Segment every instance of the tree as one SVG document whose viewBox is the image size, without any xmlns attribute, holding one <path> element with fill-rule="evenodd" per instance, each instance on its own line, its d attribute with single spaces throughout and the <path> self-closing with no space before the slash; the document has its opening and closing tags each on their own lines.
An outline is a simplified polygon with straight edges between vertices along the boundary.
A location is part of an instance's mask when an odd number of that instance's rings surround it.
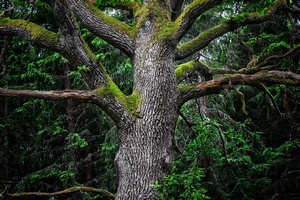
<svg viewBox="0 0 300 200">
<path fill-rule="evenodd" d="M 71 99 L 76 101 L 92 103 L 100 107 L 114 122 L 118 129 L 119 149 L 115 159 L 119 174 L 117 199 L 155 199 L 159 192 L 154 189 L 153 184 L 170 173 L 172 164 L 172 153 L 176 145 L 173 135 L 180 108 L 187 101 L 207 95 L 216 94 L 228 86 L 241 84 L 258 87 L 261 83 L 283 84 L 300 86 L 300 75 L 290 71 L 279 70 L 270 63 L 296 54 L 300 46 L 295 44 L 290 51 L 285 54 L 267 58 L 261 62 L 249 62 L 250 66 L 246 64 L 237 70 L 233 69 L 228 70 L 222 65 L 218 70 L 211 67 L 192 56 L 209 45 L 214 40 L 229 32 L 250 24 L 256 24 L 271 20 L 274 16 L 289 12 L 297 12 L 289 8 L 289 1 L 283 0 L 270 1 L 256 12 L 245 11 L 230 18 L 224 19 L 218 24 L 200 32 L 196 37 L 188 41 L 182 40 L 199 16 L 213 8 L 227 5 L 235 1 L 207 0 L 196 0 L 184 6 L 184 1 L 151 0 L 137 1 L 102 1 L 72 0 L 50 1 L 46 1 L 50 7 L 54 16 L 56 24 L 46 29 L 43 25 L 25 20 L 6 17 L 7 11 L 13 9 L 4 10 L 1 15 L 0 22 L 0 34 L 21 38 L 41 47 L 57 52 L 67 59 L 69 65 L 80 68 L 89 89 L 85 90 L 35 91 L 31 90 L 17 90 L 1 88 L 0 95 L 57 100 Z M 133 69 L 133 81 L 132 94 L 127 95 L 117 86 L 81 35 L 79 26 L 83 26 L 96 35 L 124 53 L 130 58 Z M 133 23 L 127 24 L 110 16 L 98 8 L 100 1 L 102 6 L 111 7 L 117 9 L 128 10 L 134 19 Z M 203 77 L 202 81 L 186 85 L 183 80 L 194 72 L 199 72 Z"/>
</svg>

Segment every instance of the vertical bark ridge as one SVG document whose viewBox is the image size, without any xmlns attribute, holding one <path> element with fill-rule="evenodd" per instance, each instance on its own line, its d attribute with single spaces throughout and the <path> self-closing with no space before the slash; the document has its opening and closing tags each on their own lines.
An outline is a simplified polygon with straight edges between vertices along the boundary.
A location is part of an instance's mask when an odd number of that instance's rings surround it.
<svg viewBox="0 0 300 200">
<path fill-rule="evenodd" d="M 155 34 L 148 34 L 154 32 L 154 27 L 149 20 L 146 27 L 137 34 L 133 64 L 134 70 L 134 90 L 138 91 L 141 101 L 138 109 L 140 113 L 134 122 L 124 129 L 120 128 L 120 143 L 119 152 L 116 160 L 119 170 L 119 178 L 118 199 L 134 200 L 139 199 L 155 199 L 157 193 L 153 186 L 156 180 L 159 180 L 170 172 L 172 159 L 171 160 L 172 141 L 177 115 L 177 103 L 178 93 L 175 75 L 174 60 L 174 45 L 170 43 L 156 40 Z"/>
</svg>

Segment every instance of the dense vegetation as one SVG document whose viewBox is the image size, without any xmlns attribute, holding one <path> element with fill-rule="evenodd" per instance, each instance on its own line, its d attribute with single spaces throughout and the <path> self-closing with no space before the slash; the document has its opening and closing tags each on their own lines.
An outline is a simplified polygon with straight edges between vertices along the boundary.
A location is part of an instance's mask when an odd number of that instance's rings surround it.
<svg viewBox="0 0 300 200">
<path fill-rule="evenodd" d="M 260 83 L 253 87 L 241 85 L 228 85 L 218 94 L 196 98 L 186 103 L 181 107 L 175 131 L 176 152 L 173 156 L 172 172 L 161 181 L 157 180 L 154 187 L 161 192 L 157 199 L 292 199 L 300 196 L 300 139 L 299 126 L 300 116 L 299 87 L 278 84 Z M 118 150 L 117 126 L 98 106 L 84 102 L 69 100 L 54 101 L 31 98 L 17 98 L 0 96 L 0 190 L 1 197 L 7 194 L 38 191 L 51 193 L 75 186 L 85 186 L 104 189 L 117 194 L 118 174 L 113 160 Z M 263 23 L 243 26 L 216 39 L 205 48 L 197 52 L 193 57 L 212 67 L 210 72 L 198 72 L 189 75 L 180 81 L 183 85 L 207 79 L 209 73 L 216 77 L 226 73 L 231 74 L 239 70 L 253 70 L 257 67 L 299 73 L 300 59 L 299 54 L 300 32 L 299 11 L 290 8 L 274 15 L 274 19 Z M 61 55 L 15 37 L 1 36 L 0 75 L 0 88 L 44 91 L 77 89 L 84 90 L 88 87 L 81 72 L 87 70 L 85 66 L 73 66 Z M 133 75 L 132 63 L 123 53 L 96 36 L 79 23 L 82 36 L 101 63 L 105 65 L 108 73 L 123 92 L 128 95 L 132 93 Z M 255 11 L 263 15 L 265 8 L 271 5 L 274 1 L 224 1 L 226 2 L 206 12 L 198 18 L 195 24 L 183 39 L 181 43 L 197 36 L 200 31 L 213 27 L 226 18 L 237 18 L 244 14 Z M 0 8 L 3 14 L 11 19 L 20 18 L 40 24 L 52 31 L 58 30 L 48 4 L 42 1 L 17 1 L 0 0 Z M 116 10 L 112 6 L 105 8 L 107 1 L 95 1 L 95 5 L 116 18 L 134 26 L 135 22 L 131 12 Z M 103 194 L 81 192 L 63 196 L 49 197 L 38 197 L 38 199 L 108 199 Z M 178 65 L 185 61 L 178 61 Z"/>
</svg>

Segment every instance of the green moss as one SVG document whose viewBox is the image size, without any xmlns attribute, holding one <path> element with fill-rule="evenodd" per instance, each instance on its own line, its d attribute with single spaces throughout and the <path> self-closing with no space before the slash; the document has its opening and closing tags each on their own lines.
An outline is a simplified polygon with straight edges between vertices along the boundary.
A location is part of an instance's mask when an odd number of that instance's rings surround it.
<svg viewBox="0 0 300 200">
<path fill-rule="evenodd" d="M 131 111 L 132 112 L 137 112 L 138 105 L 141 103 L 141 100 L 139 95 L 137 91 L 134 91 L 130 96 L 126 97 L 126 106 L 127 110 Z"/>
<path fill-rule="evenodd" d="M 124 23 L 108 15 L 101 11 L 96 7 L 92 4 L 87 1 L 89 0 L 86 0 L 88 7 L 89 10 L 96 15 L 97 15 L 98 18 L 102 20 L 102 21 L 110 26 L 111 26 L 116 30 L 127 35 L 131 38 L 133 38 L 135 34 L 135 30 L 134 27 L 131 27 Z"/>
<path fill-rule="evenodd" d="M 150 17 L 154 19 L 154 27 L 157 31 L 156 36 L 155 34 L 156 39 L 161 40 L 163 40 L 171 37 L 176 33 L 177 27 L 177 23 L 173 22 L 171 22 L 171 17 L 167 6 L 159 6 L 160 4 L 156 2 L 148 2 L 146 6 L 142 7 L 136 14 L 137 15 L 134 16 L 139 18 L 136 28 L 139 29 L 144 23 Z"/>
<path fill-rule="evenodd" d="M 160 29 L 157 34 L 157 37 L 156 38 L 160 40 L 163 40 L 168 38 L 172 38 L 172 36 L 176 33 L 177 29 L 177 23 L 173 22 L 168 22 L 164 24 Z"/>
<path fill-rule="evenodd" d="M 124 102 L 126 97 L 120 90 L 116 84 L 109 78 L 108 77 L 108 81 L 107 85 L 104 86 L 96 89 L 95 92 L 97 95 L 105 97 L 112 96 L 113 96 Z"/>
<path fill-rule="evenodd" d="M 59 38 L 59 35 L 56 33 L 49 31 L 46 29 L 34 23 L 24 20 L 19 19 L 13 20 L 12 20 L 8 18 L 2 18 L 4 19 L 0 19 L 0 25 L 2 25 L 13 28 L 20 28 L 31 33 L 33 39 L 39 39 L 46 42 L 50 43 L 54 43 L 58 42 Z"/>
<path fill-rule="evenodd" d="M 190 61 L 186 63 L 182 64 L 177 67 L 175 71 L 176 75 L 177 80 L 178 79 L 191 72 L 195 69 L 196 63 L 196 62 L 197 61 L 194 60 Z"/>
<path fill-rule="evenodd" d="M 181 93 L 185 93 L 195 91 L 193 90 L 197 90 L 196 85 L 192 84 L 188 85 L 179 85 L 178 88 Z"/>
<path fill-rule="evenodd" d="M 124 95 L 124 94 L 114 82 L 109 78 L 108 79 L 108 83 L 106 86 L 102 87 L 99 88 L 94 91 L 97 95 L 104 97 L 113 97 L 117 98 L 120 102 L 120 103 L 124 105 L 129 112 L 134 113 L 135 113 L 137 109 L 140 102 L 140 98 L 138 92 L 135 91 L 129 96 Z"/>
<path fill-rule="evenodd" d="M 137 12 L 136 12 L 134 17 L 139 18 L 135 27 L 136 27 L 137 30 L 141 27 L 144 22 L 150 14 L 150 9 L 147 7 L 143 7 Z"/>
<path fill-rule="evenodd" d="M 177 47 L 177 49 L 181 52 L 193 52 L 197 50 L 199 50 L 208 45 L 211 40 L 215 38 L 215 36 L 224 34 L 225 30 L 226 32 L 229 31 L 231 29 L 231 25 L 232 24 L 223 22 L 223 23 L 220 24 L 214 27 L 203 32 L 195 38 Z"/>
</svg>

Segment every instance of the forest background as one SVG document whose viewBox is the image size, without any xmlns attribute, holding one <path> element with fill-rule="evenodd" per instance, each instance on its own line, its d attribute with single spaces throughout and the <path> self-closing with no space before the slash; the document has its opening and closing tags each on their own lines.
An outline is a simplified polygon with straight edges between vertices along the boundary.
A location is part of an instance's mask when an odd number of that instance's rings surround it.
<svg viewBox="0 0 300 200">
<path fill-rule="evenodd" d="M 182 105 L 176 126 L 174 136 L 176 142 L 171 173 L 153 186 L 159 193 L 158 199 L 292 199 L 300 196 L 300 164 L 299 101 L 300 91 L 298 86 L 289 86 L 285 84 L 272 84 L 263 82 L 254 86 L 238 85 L 227 85 L 220 93 L 196 98 Z M 77 101 L 71 99 L 56 101 L 23 97 L 0 96 L 0 192 L 2 197 L 14 200 L 13 194 L 23 194 L 22 198 L 32 199 L 36 194 L 38 199 L 106 199 L 112 194 L 116 194 L 118 186 L 118 174 L 114 161 L 119 145 L 117 127 L 113 122 L 99 107 L 89 103 Z M 262 70 L 274 70 L 299 73 L 300 58 L 299 53 L 300 32 L 299 9 L 295 0 L 289 6 L 273 15 L 271 19 L 261 23 L 242 26 L 211 41 L 209 45 L 193 54 L 192 58 L 208 66 L 209 71 L 196 70 L 179 80 L 185 84 L 203 81 L 207 75 L 217 77 L 239 71 L 249 74 L 258 67 Z M 0 40 L 1 47 L 0 64 L 0 87 L 10 89 L 44 91 L 67 90 L 84 90 L 88 88 L 81 73 L 87 70 L 86 66 L 73 66 L 59 53 L 42 48 L 20 38 L 1 35 Z M 89 30 L 79 23 L 81 35 L 99 60 L 106 68 L 107 72 L 125 95 L 132 94 L 133 72 L 132 63 L 126 55 L 95 35 Z M 182 43 L 198 36 L 199 32 L 215 26 L 224 20 L 255 12 L 264 17 L 266 8 L 274 3 L 274 1 L 226 1 L 202 14 L 181 41 Z M 43 1 L 0 0 L 1 16 L 32 21 L 50 30 L 57 30 L 56 23 L 49 5 Z M 112 5 L 108 2 L 96 0 L 94 5 L 111 16 L 133 26 L 136 24 L 131 12 Z M 72 193 L 50 194 L 67 188 L 73 188 Z M 92 187 L 104 190 L 81 190 L 74 186 Z M 26 195 L 22 192 L 46 192 Z M 185 1 L 184 8 L 193 2 Z"/>
</svg>

